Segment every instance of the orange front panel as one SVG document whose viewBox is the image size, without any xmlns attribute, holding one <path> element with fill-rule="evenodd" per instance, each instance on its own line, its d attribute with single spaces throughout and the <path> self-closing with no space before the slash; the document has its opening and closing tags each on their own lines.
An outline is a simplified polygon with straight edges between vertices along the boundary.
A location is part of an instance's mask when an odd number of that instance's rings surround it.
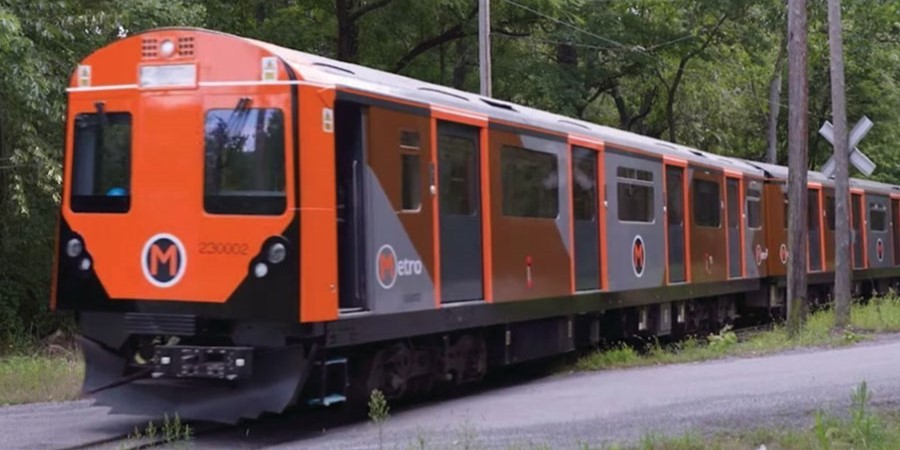
<svg viewBox="0 0 900 450">
<path fill-rule="evenodd" d="M 325 122 L 334 105 L 334 91 L 312 86 L 300 86 L 300 154 L 299 171 L 301 184 L 300 193 L 301 272 L 300 277 L 301 306 L 299 319 L 303 322 L 311 322 L 337 319 L 338 313 L 337 236 L 335 202 L 335 162 L 333 129 Z"/>
<path fill-rule="evenodd" d="M 63 216 L 72 229 L 81 234 L 93 259 L 93 266 L 108 295 L 114 299 L 141 299 L 216 302 L 224 302 L 248 274 L 249 261 L 260 252 L 263 241 L 284 231 L 293 218 L 293 211 L 288 206 L 281 214 L 264 216 L 215 215 L 204 212 L 204 115 L 210 109 L 232 110 L 241 96 L 253 96 L 252 108 L 280 108 L 286 121 L 291 115 L 290 95 L 284 85 L 249 89 L 245 88 L 239 93 L 212 90 L 201 96 L 193 91 L 179 91 L 170 93 L 129 91 L 72 93 L 69 111 L 69 133 L 73 133 L 72 124 L 78 113 L 95 113 L 95 102 L 103 102 L 107 112 L 132 112 L 131 203 L 129 212 L 112 214 L 78 213 L 72 211 L 69 194 L 63 197 Z M 155 286 L 147 275 L 142 257 L 154 237 L 167 234 L 181 243 L 183 250 L 177 265 L 181 274 L 176 283 L 166 287 Z M 288 167 L 293 161 L 291 135 L 285 132 L 285 156 Z M 72 152 L 70 147 L 66 154 L 66 181 L 71 182 Z M 293 189 L 286 188 L 287 205 L 293 204 Z M 293 186 L 293 173 L 288 171 L 285 187 Z M 173 255 L 159 254 L 160 262 Z"/>
</svg>

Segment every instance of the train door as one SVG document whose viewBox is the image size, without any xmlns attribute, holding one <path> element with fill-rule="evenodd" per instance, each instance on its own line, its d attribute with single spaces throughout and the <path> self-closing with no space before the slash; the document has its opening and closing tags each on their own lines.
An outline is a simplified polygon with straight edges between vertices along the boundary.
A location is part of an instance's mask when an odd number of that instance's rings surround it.
<svg viewBox="0 0 900 450">
<path fill-rule="evenodd" d="M 440 246 L 441 303 L 483 299 L 482 218 L 481 204 L 479 128 L 438 121 L 439 238 Z"/>
<path fill-rule="evenodd" d="M 739 178 L 729 176 L 726 177 L 727 223 L 728 261 L 728 278 L 738 278 L 742 276 L 743 247 L 741 237 L 741 217 L 742 215 L 740 197 L 740 186 L 741 182 Z"/>
<path fill-rule="evenodd" d="M 891 198 L 891 226 L 893 241 L 892 251 L 893 256 L 892 261 L 893 265 L 900 265 L 900 199 L 896 198 Z"/>
<path fill-rule="evenodd" d="M 594 290 L 600 288 L 600 273 L 601 268 L 600 257 L 600 244 L 598 202 L 598 157 L 597 151 L 582 147 L 572 146 L 572 178 L 573 214 L 574 220 L 573 224 L 575 248 L 575 290 Z"/>
<path fill-rule="evenodd" d="M 667 250 L 668 268 L 668 283 L 685 283 L 687 274 L 686 265 L 686 243 L 685 234 L 686 230 L 685 219 L 685 196 L 686 185 L 684 173 L 686 166 L 673 164 L 667 161 L 665 171 L 666 203 Z"/>
<path fill-rule="evenodd" d="M 862 204 L 862 193 L 851 192 L 851 248 L 853 256 L 853 268 L 864 268 L 864 251 L 863 236 L 862 219 L 863 215 Z"/>
<path fill-rule="evenodd" d="M 872 268 L 890 267 L 891 263 L 891 259 L 888 255 L 888 251 L 893 247 L 892 238 L 892 233 L 889 226 L 890 218 L 888 210 L 890 203 L 889 197 L 878 195 L 866 195 L 867 225 L 866 231 L 867 261 L 867 267 Z"/>
<path fill-rule="evenodd" d="M 339 307 L 346 311 L 366 309 L 366 289 L 365 222 L 365 197 L 364 193 L 365 139 L 366 108 L 358 104 L 338 100 L 335 104 L 335 140 L 337 212 L 338 249 Z"/>
<path fill-rule="evenodd" d="M 821 206 L 819 205 L 821 188 L 812 188 L 808 190 L 808 204 L 807 225 L 809 230 L 808 235 L 808 271 L 822 271 L 822 253 Z"/>
</svg>

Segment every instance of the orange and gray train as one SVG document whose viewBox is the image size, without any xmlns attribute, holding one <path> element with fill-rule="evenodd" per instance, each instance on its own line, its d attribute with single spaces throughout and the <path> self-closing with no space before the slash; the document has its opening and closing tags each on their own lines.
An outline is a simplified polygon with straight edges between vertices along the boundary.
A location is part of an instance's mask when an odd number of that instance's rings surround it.
<svg viewBox="0 0 900 450">
<path fill-rule="evenodd" d="M 478 381 L 489 368 L 553 355 L 596 344 L 602 336 L 679 334 L 714 326 L 756 311 L 769 311 L 783 306 L 786 248 L 786 169 L 722 156 L 257 41 L 204 29 L 157 29 L 119 40 L 91 54 L 74 70 L 69 88 L 63 190 L 52 306 L 77 313 L 87 364 L 84 389 L 117 412 L 178 412 L 184 417 L 230 422 L 299 404 L 329 404 L 358 399 L 374 388 L 395 399 L 442 385 Z M 883 290 L 900 271 L 900 191 L 894 186 L 852 181 L 853 264 L 860 288 Z M 834 194 L 831 180 L 809 173 L 809 268 L 813 294 L 827 295 L 834 261 Z"/>
</svg>

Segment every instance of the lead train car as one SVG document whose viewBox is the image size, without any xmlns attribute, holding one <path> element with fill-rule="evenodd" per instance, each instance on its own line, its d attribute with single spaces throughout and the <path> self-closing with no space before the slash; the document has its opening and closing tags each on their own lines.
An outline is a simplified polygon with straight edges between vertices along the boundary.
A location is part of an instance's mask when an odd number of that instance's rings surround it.
<svg viewBox="0 0 900 450">
<path fill-rule="evenodd" d="M 76 312 L 86 358 L 85 390 L 117 412 L 143 413 L 178 412 L 182 417 L 231 423 L 298 404 L 327 404 L 363 399 L 374 388 L 394 399 L 426 391 L 437 385 L 478 381 L 490 367 L 549 356 L 596 344 L 601 336 L 678 334 L 718 326 L 745 312 L 783 306 L 785 169 L 728 158 L 520 106 L 230 35 L 196 29 L 159 29 L 122 39 L 88 56 L 76 69 L 69 88 L 63 189 L 52 307 Z M 855 181 L 853 215 L 857 278 L 885 283 L 898 274 L 897 187 Z M 821 291 L 828 292 L 827 272 L 833 268 L 832 185 L 811 173 L 811 221 L 818 226 L 810 261 Z"/>
</svg>

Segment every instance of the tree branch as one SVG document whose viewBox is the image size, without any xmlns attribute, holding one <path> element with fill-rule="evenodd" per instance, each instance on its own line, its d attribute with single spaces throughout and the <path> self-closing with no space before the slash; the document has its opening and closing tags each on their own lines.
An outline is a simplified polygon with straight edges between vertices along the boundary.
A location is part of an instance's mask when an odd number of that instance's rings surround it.
<svg viewBox="0 0 900 450">
<path fill-rule="evenodd" d="M 475 8 L 460 22 L 438 35 L 421 42 L 414 47 L 402 57 L 398 61 L 393 67 L 392 72 L 398 73 L 409 65 L 415 58 L 433 48 L 464 37 L 468 35 L 463 29 L 463 25 L 474 17 L 477 12 L 477 8 Z"/>
<path fill-rule="evenodd" d="M 358 19 L 362 16 L 370 12 L 383 7 L 386 6 L 394 0 L 379 0 L 367 4 L 353 11 L 348 14 L 348 18 L 352 23 Z"/>
</svg>

